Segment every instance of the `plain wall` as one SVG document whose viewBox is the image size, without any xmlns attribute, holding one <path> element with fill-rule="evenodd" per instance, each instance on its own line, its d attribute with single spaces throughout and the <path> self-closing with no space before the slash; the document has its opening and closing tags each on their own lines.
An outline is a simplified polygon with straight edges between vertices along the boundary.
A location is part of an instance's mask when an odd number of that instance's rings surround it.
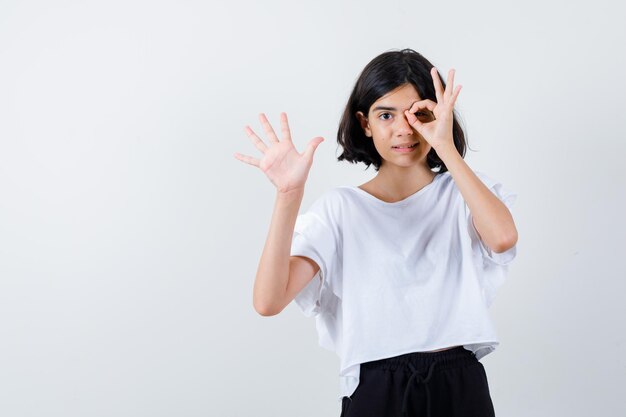
<svg viewBox="0 0 626 417">
<path fill-rule="evenodd" d="M 338 416 L 338 357 L 318 346 L 314 320 L 305 318 L 293 304 L 276 317 L 260 317 L 252 307 L 252 287 L 274 204 L 275 189 L 260 170 L 234 159 L 234 152 L 260 157 L 242 129 L 246 123 L 262 134 L 257 114 L 264 111 L 277 129 L 280 111 L 288 112 L 295 145 L 301 152 L 313 136 L 324 136 L 309 176 L 302 211 L 331 186 L 360 184 L 375 176 L 373 168 L 337 161 L 336 128 L 349 93 L 364 64 L 386 50 L 410 47 L 424 54 L 443 74 L 455 67 L 457 84 L 463 85 L 456 107 L 464 123 L 471 148 L 465 160 L 473 169 L 485 172 L 519 194 L 514 213 L 519 233 L 518 255 L 491 309 L 501 346 L 483 359 L 497 415 L 510 417 L 616 415 L 625 413 L 626 353 L 624 242 L 626 128 L 620 119 L 624 112 L 625 29 L 617 3 L 609 1 L 452 2 L 420 1 L 194 1 L 5 1 L 0 2 L 0 416 Z"/>
</svg>

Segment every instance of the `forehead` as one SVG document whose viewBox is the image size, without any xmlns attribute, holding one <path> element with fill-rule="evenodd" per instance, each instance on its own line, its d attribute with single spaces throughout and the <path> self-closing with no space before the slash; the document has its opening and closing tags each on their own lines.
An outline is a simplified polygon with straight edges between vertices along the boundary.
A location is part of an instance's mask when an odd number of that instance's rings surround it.
<svg viewBox="0 0 626 417">
<path fill-rule="evenodd" d="M 392 108 L 400 110 L 408 110 L 415 101 L 422 100 L 415 88 L 412 84 L 403 84 L 403 85 L 393 90 L 381 97 L 372 104 L 371 109 L 373 112 L 378 107 Z"/>
</svg>

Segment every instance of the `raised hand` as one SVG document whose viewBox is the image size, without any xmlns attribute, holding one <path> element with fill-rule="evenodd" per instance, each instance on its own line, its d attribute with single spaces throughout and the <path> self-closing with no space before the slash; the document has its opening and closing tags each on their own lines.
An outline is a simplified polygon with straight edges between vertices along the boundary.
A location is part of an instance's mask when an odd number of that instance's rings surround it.
<svg viewBox="0 0 626 417">
<path fill-rule="evenodd" d="M 235 158 L 241 161 L 260 168 L 276 187 L 278 192 L 285 193 L 299 189 L 303 189 L 312 163 L 315 150 L 324 139 L 320 137 L 316 137 L 310 140 L 306 149 L 302 154 L 297 151 L 293 145 L 286 113 L 282 112 L 280 116 L 282 138 L 280 142 L 264 113 L 259 114 L 259 118 L 271 143 L 269 147 L 259 138 L 249 126 L 245 125 L 245 131 L 255 146 L 264 156 L 260 159 L 238 153 L 233 154 Z"/>
<path fill-rule="evenodd" d="M 453 123 L 453 111 L 455 103 L 462 86 L 460 85 L 454 89 L 454 69 L 449 70 L 445 91 L 443 87 L 436 68 L 432 67 L 431 72 L 435 89 L 437 102 L 427 99 L 415 102 L 410 109 L 404 112 L 408 121 L 419 134 L 436 150 L 443 147 L 454 146 L 452 129 Z M 414 114 L 421 109 L 427 109 L 434 114 L 434 120 L 427 122 L 420 121 Z"/>
</svg>

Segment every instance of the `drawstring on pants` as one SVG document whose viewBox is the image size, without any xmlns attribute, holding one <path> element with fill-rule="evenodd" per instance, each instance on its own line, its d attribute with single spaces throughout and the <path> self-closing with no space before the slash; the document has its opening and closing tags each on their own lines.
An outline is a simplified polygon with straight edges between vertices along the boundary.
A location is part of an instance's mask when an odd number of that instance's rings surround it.
<svg viewBox="0 0 626 417">
<path fill-rule="evenodd" d="M 443 397 L 433 392 L 431 397 L 431 389 L 437 389 L 432 383 L 433 375 L 437 370 L 437 379 L 458 386 L 462 381 L 456 379 L 460 375 L 447 374 L 443 371 L 454 369 L 468 370 L 479 363 L 475 355 L 469 350 L 461 346 L 438 351 L 417 351 L 362 363 L 360 368 L 362 379 L 361 391 L 356 393 L 358 398 L 350 405 L 356 409 L 363 409 L 371 402 L 394 410 L 395 417 L 418 417 L 410 414 L 411 408 L 409 403 L 425 396 L 426 406 L 425 414 L 419 417 L 430 417 L 433 412 L 430 408 L 436 408 L 439 401 L 444 401 Z M 424 394 L 416 390 L 427 390 Z M 416 386 L 423 384 L 423 388 Z M 481 386 L 476 389 L 482 390 Z M 494 415 L 488 413 L 484 415 Z"/>
<path fill-rule="evenodd" d="M 415 378 L 418 384 L 423 382 L 426 393 L 426 406 L 427 412 L 426 416 L 429 417 L 431 416 L 430 409 L 430 391 L 427 383 L 431 379 L 437 360 L 433 360 L 428 369 L 427 376 L 423 378 L 413 364 L 409 362 L 408 364 L 413 372 L 409 379 L 406 387 L 404 396 L 403 401 L 402 413 L 402 417 L 406 416 L 407 412 L 408 395 L 412 380 Z"/>
</svg>

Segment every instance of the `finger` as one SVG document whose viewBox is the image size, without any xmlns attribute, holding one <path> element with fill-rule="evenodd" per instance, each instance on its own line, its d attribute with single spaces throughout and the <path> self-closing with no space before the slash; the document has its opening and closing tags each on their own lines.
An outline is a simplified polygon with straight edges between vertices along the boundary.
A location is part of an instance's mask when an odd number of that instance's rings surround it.
<svg viewBox="0 0 626 417">
<path fill-rule="evenodd" d="M 408 111 L 414 114 L 417 110 L 426 108 L 427 109 L 432 112 L 436 107 L 437 103 L 429 99 L 426 99 L 414 102 Z"/>
<path fill-rule="evenodd" d="M 265 114 L 263 113 L 259 114 L 259 118 L 262 124 L 267 135 L 272 142 L 278 143 L 279 141 L 277 136 L 267 118 Z"/>
<path fill-rule="evenodd" d="M 446 101 L 449 100 L 452 95 L 452 93 L 454 89 L 454 79 L 455 71 L 454 69 L 450 69 L 448 75 L 447 83 L 444 94 Z"/>
<path fill-rule="evenodd" d="M 405 115 L 409 124 L 415 128 L 418 132 L 420 131 L 423 124 L 424 123 L 420 122 L 413 112 L 409 111 L 405 111 Z"/>
<path fill-rule="evenodd" d="M 431 75 L 433 79 L 433 83 L 435 87 L 435 90 L 437 102 L 443 102 L 443 88 L 441 79 L 437 70 L 434 66 L 432 69 L 431 67 Z"/>
<path fill-rule="evenodd" d="M 259 167 L 259 160 L 250 156 L 244 155 L 237 152 L 235 152 L 234 155 L 235 158 L 241 161 L 257 167 Z"/>
<path fill-rule="evenodd" d="M 285 112 L 282 112 L 280 116 L 281 118 L 281 131 L 283 140 L 291 141 L 290 129 L 289 126 L 287 116 Z"/>
<path fill-rule="evenodd" d="M 451 107 L 452 107 L 455 105 L 456 101 L 462 87 L 462 85 L 458 85 L 456 88 L 454 93 L 451 98 L 449 102 Z"/>
<path fill-rule="evenodd" d="M 314 154 L 315 151 L 319 145 L 325 139 L 322 137 L 315 137 L 309 142 L 305 151 L 304 152 L 304 156 L 308 158 L 312 158 Z"/>
<path fill-rule="evenodd" d="M 247 134 L 257 149 L 264 154 L 268 148 L 267 147 L 263 141 L 259 138 L 249 126 L 245 126 L 245 130 Z"/>
</svg>

